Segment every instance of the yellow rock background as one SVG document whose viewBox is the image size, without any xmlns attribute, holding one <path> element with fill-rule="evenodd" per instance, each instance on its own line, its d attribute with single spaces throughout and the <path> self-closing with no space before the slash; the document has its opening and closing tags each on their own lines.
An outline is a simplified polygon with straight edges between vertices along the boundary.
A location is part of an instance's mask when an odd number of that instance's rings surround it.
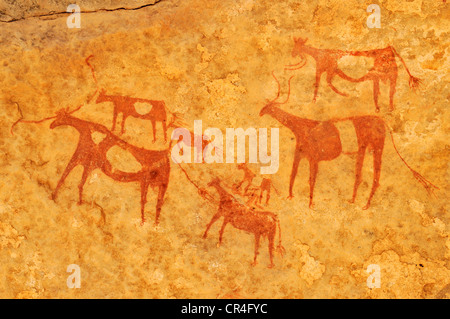
<svg viewBox="0 0 450 319">
<path fill-rule="evenodd" d="M 80 29 L 67 29 L 65 9 L 71 1 L 15 1 L 0 1 L 0 151 L 0 297 L 5 298 L 363 298 L 448 298 L 450 293 L 448 196 L 449 68 L 449 5 L 443 1 L 377 1 L 341 0 L 330 1 L 178 0 L 146 1 L 86 1 L 78 1 L 82 11 Z M 97 170 L 89 177 L 84 189 L 84 204 L 77 205 L 81 166 L 74 169 L 64 184 L 56 201 L 49 199 L 78 142 L 78 133 L 68 126 L 49 130 L 49 121 L 39 124 L 18 123 L 12 136 L 10 126 L 23 115 L 24 119 L 37 120 L 54 115 L 58 109 L 86 104 L 74 115 L 111 127 L 112 103 L 87 103 L 96 86 L 84 61 L 91 53 L 99 84 L 108 93 L 165 101 L 170 111 L 183 113 L 191 129 L 195 119 L 203 119 L 203 127 L 256 127 L 280 127 L 280 170 L 272 178 L 281 196 L 272 195 L 269 209 L 280 216 L 285 257 L 275 256 L 276 268 L 268 269 L 267 241 L 262 241 L 258 266 L 250 267 L 253 256 L 253 236 L 227 226 L 222 247 L 217 247 L 220 222 L 213 226 L 206 241 L 200 237 L 217 208 L 204 201 L 176 165 L 172 165 L 169 189 L 162 210 L 160 227 L 153 227 L 155 194 L 150 188 L 144 226 L 140 226 L 140 195 L 138 183 L 117 183 Z M 315 62 L 310 56 L 304 68 L 294 72 L 284 71 L 284 65 L 298 62 L 291 57 L 294 36 L 308 37 L 308 44 L 322 49 L 365 50 L 393 45 L 404 59 L 411 73 L 424 81 L 417 92 L 409 89 L 407 73 L 400 62 L 394 112 L 388 113 L 388 86 L 381 85 L 381 115 L 393 129 L 398 149 L 407 162 L 441 189 L 431 198 L 397 156 L 388 137 L 384 153 L 380 185 L 369 210 L 363 210 L 372 182 L 372 157 L 368 153 L 364 164 L 363 179 L 355 205 L 349 203 L 354 183 L 354 158 L 347 156 L 321 163 L 315 193 L 315 210 L 308 209 L 308 163 L 302 160 L 294 189 L 294 200 L 286 200 L 293 157 L 294 135 L 269 116 L 258 117 L 266 99 L 275 98 L 277 87 L 270 73 L 274 70 L 281 82 L 283 97 L 287 91 L 287 79 L 294 73 L 290 100 L 282 109 L 298 116 L 318 120 L 374 113 L 371 82 L 354 84 L 335 78 L 334 85 L 351 96 L 343 98 L 330 90 L 322 77 L 317 103 L 312 103 Z M 235 164 L 187 165 L 190 175 L 204 188 L 214 175 L 235 183 L 243 176 Z M 156 144 L 151 143 L 149 124 L 129 117 L 123 139 L 146 148 L 165 148 L 160 134 Z M 373 2 L 381 6 L 381 29 L 368 29 L 366 7 Z M 81 289 L 69 289 L 66 284 L 68 264 L 81 266 Z M 366 268 L 372 263 L 381 266 L 381 288 L 368 289 Z M 351 60 L 343 60 L 342 68 L 350 75 L 360 72 Z M 252 163 L 249 168 L 258 173 L 259 167 Z M 134 10 L 113 10 L 117 8 L 141 8 Z"/>
</svg>

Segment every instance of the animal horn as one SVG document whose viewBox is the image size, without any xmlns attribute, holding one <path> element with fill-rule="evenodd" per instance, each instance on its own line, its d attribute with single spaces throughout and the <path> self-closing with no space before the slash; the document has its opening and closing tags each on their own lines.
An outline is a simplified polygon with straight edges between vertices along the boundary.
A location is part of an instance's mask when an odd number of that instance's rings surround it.
<svg viewBox="0 0 450 319">
<path fill-rule="evenodd" d="M 290 85 L 291 79 L 295 76 L 291 76 L 289 79 L 288 84 L 288 94 L 286 100 L 282 103 L 279 104 L 284 104 L 288 102 L 290 95 L 290 87 L 291 89 Z"/>
<path fill-rule="evenodd" d="M 301 68 L 305 65 L 307 61 L 306 57 L 302 54 L 300 54 L 300 58 L 301 58 L 300 62 L 299 62 L 295 64 L 287 65 L 285 66 L 285 70 L 294 71 L 292 70 L 297 70 Z"/>
<path fill-rule="evenodd" d="M 276 77 L 274 73 L 274 71 L 272 71 L 272 75 L 276 81 L 278 86 L 278 92 L 276 98 L 271 101 L 272 102 L 276 101 L 279 97 L 281 88 L 280 83 Z"/>
</svg>

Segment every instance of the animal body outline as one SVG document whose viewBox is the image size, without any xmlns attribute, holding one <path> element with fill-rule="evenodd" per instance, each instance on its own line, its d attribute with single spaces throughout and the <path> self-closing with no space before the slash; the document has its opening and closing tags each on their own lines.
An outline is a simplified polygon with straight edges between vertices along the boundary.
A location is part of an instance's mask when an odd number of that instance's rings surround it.
<svg viewBox="0 0 450 319">
<path fill-rule="evenodd" d="M 58 182 L 56 187 L 51 197 L 55 201 L 60 188 L 69 174 L 76 166 L 83 165 L 83 172 L 81 180 L 78 186 L 79 190 L 79 199 L 78 204 L 82 204 L 83 187 L 90 173 L 95 169 L 99 168 L 106 175 L 117 181 L 124 182 L 139 182 L 141 190 L 141 223 L 145 223 L 145 205 L 147 201 L 148 188 L 152 186 L 153 188 L 158 187 L 158 195 L 156 207 L 155 224 L 158 225 L 161 209 L 164 201 L 164 197 L 169 183 L 170 168 L 169 155 L 169 150 L 149 150 L 135 146 L 124 141 L 115 135 L 104 126 L 100 124 L 83 120 L 73 116 L 64 109 L 58 111 L 55 119 L 50 125 L 51 130 L 62 125 L 72 126 L 80 133 L 77 147 Z M 131 153 L 136 160 L 141 164 L 141 171 L 133 173 L 120 171 L 113 168 L 107 159 L 106 154 L 113 146 L 118 146 Z M 105 135 L 105 138 L 97 144 L 93 140 L 92 135 L 95 131 Z"/>
<path fill-rule="evenodd" d="M 246 183 L 246 186 L 243 193 L 245 195 L 251 186 L 252 182 L 256 175 L 248 166 L 247 163 L 239 163 L 237 166 L 238 169 L 243 171 L 244 172 L 244 176 L 242 180 L 238 183 L 235 186 L 236 191 L 239 192 L 243 184 Z"/>
<path fill-rule="evenodd" d="M 210 228 L 220 217 L 224 217 L 223 223 L 219 232 L 219 246 L 222 242 L 225 228 L 229 222 L 235 228 L 254 234 L 255 238 L 254 259 L 252 264 L 254 267 L 257 263 L 257 257 L 259 253 L 260 240 L 261 236 L 268 238 L 268 244 L 270 263 L 268 268 L 272 268 L 274 265 L 273 261 L 274 245 L 277 227 L 279 236 L 277 250 L 282 256 L 285 250 L 281 242 L 281 229 L 278 216 L 274 213 L 267 211 L 259 211 L 253 210 L 240 203 L 220 185 L 220 179 L 216 177 L 212 181 L 208 183 L 208 187 L 214 187 L 219 194 L 220 198 L 219 208 L 208 224 L 202 239 L 206 239 Z"/>
<path fill-rule="evenodd" d="M 113 121 L 111 131 L 115 130 L 118 114 L 122 114 L 121 130 L 120 134 L 125 134 L 125 123 L 127 118 L 131 116 L 137 118 L 150 121 L 152 126 L 153 144 L 156 140 L 156 123 L 161 122 L 163 127 L 164 141 L 167 142 L 167 112 L 173 116 L 172 121 L 176 120 L 180 117 L 180 113 L 171 113 L 166 106 L 165 101 L 161 100 L 155 100 L 136 98 L 120 95 L 107 95 L 104 88 L 100 89 L 97 80 L 94 67 L 90 64 L 89 60 L 94 57 L 91 55 L 84 60 L 91 70 L 92 76 L 97 88 L 98 95 L 96 100 L 96 104 L 107 102 L 113 103 Z M 142 103 L 151 105 L 151 109 L 146 114 L 141 114 L 136 111 L 135 104 L 137 103 Z"/>
<path fill-rule="evenodd" d="M 271 197 L 270 195 L 272 187 L 278 196 L 280 194 L 273 184 L 272 178 L 264 177 L 263 178 L 259 187 L 260 193 L 258 201 L 260 205 L 262 202 L 264 192 L 266 192 L 266 199 L 265 204 L 268 205 Z"/>
<path fill-rule="evenodd" d="M 113 112 L 113 122 L 111 131 L 115 130 L 117 119 L 119 114 L 122 114 L 121 129 L 120 134 L 125 133 L 125 122 L 129 116 L 145 120 L 149 120 L 152 126 L 153 142 L 156 142 L 156 122 L 161 122 L 164 136 L 164 141 L 167 142 L 167 113 L 168 111 L 164 101 L 160 100 L 153 100 L 117 95 L 106 95 L 105 89 L 101 89 L 95 103 L 112 102 L 114 107 Z M 143 103 L 150 104 L 152 107 L 148 113 L 142 114 L 138 113 L 135 108 L 135 103 Z M 176 117 L 175 113 L 172 113 L 174 117 Z"/>
<path fill-rule="evenodd" d="M 276 98 L 268 102 L 260 111 L 260 117 L 266 114 L 271 116 L 294 133 L 296 140 L 293 165 L 290 177 L 289 192 L 288 199 L 293 198 L 293 188 L 298 169 L 299 163 L 302 158 L 306 158 L 309 162 L 310 172 L 309 182 L 310 186 L 309 207 L 313 209 L 313 197 L 319 162 L 324 161 L 330 161 L 338 157 L 342 152 L 342 147 L 339 132 L 334 123 L 349 120 L 353 123 L 356 133 L 358 144 L 354 189 L 351 202 L 354 203 L 357 194 L 358 188 L 361 182 L 361 172 L 365 154 L 368 149 L 373 149 L 374 172 L 372 188 L 367 203 L 362 209 L 368 209 L 372 199 L 379 185 L 383 151 L 387 125 L 382 118 L 372 115 L 358 116 L 320 121 L 302 118 L 296 116 L 282 110 L 279 105 L 286 103 L 289 98 L 291 77 L 288 82 L 289 86 L 288 96 L 285 102 L 276 102 L 280 94 L 280 84 L 273 72 L 272 74 L 278 85 L 278 92 Z M 432 193 L 433 189 L 438 189 L 438 188 L 409 166 L 398 151 L 395 145 L 392 131 L 388 128 L 395 151 L 403 162 L 411 171 L 416 179 L 424 186 L 428 193 Z"/>
<path fill-rule="evenodd" d="M 360 51 L 348 51 L 333 49 L 321 49 L 306 45 L 308 38 L 298 38 L 294 37 L 294 47 L 292 51 L 292 57 L 300 56 L 303 61 L 287 67 L 288 70 L 298 70 L 306 64 L 306 60 L 305 53 L 314 58 L 316 62 L 316 73 L 315 78 L 313 103 L 317 98 L 319 84 L 323 73 L 327 74 L 326 80 L 329 87 L 338 94 L 344 96 L 349 95 L 340 91 L 333 85 L 332 81 L 334 76 L 338 76 L 347 81 L 354 82 L 373 81 L 373 96 L 376 112 L 380 111 L 378 100 L 380 92 L 380 82 L 385 83 L 389 81 L 390 88 L 389 97 L 389 110 L 394 111 L 394 96 L 396 91 L 396 87 L 398 74 L 398 67 L 395 58 L 398 57 L 404 66 L 409 76 L 409 86 L 413 89 L 417 88 L 422 81 L 418 78 L 413 76 L 408 69 L 404 60 L 398 53 L 392 45 L 381 49 L 377 49 Z M 338 68 L 338 59 L 346 55 L 370 57 L 374 59 L 374 65 L 365 75 L 359 78 L 350 77 Z"/>
</svg>

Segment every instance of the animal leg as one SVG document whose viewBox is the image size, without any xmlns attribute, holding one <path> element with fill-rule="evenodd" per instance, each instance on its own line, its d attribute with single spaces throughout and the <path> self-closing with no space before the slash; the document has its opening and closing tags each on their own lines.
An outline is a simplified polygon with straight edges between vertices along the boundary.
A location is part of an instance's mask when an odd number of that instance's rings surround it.
<svg viewBox="0 0 450 319">
<path fill-rule="evenodd" d="M 257 256 L 259 252 L 258 253 L 260 242 L 260 235 L 261 234 L 257 233 L 255 235 L 255 245 L 254 256 L 254 260 L 252 264 L 252 266 L 255 266 L 257 263 Z"/>
<path fill-rule="evenodd" d="M 360 146 L 358 150 L 356 164 L 355 177 L 355 181 L 352 199 L 351 202 L 354 203 L 356 198 L 358 188 L 361 183 L 362 179 L 362 175 L 361 173 L 363 165 L 366 150 L 366 146 Z"/>
<path fill-rule="evenodd" d="M 251 185 L 252 180 L 247 180 L 247 184 L 248 183 L 245 189 L 244 190 L 244 195 L 246 195 L 248 191 L 248 190 Z"/>
<path fill-rule="evenodd" d="M 348 96 L 348 94 L 346 93 L 340 92 L 332 83 L 332 78 L 334 77 L 335 73 L 327 73 L 327 82 L 330 88 L 335 92 L 343 96 Z"/>
<path fill-rule="evenodd" d="M 82 176 L 79 186 L 78 184 L 79 192 L 79 198 L 78 205 L 81 205 L 82 203 L 82 198 L 83 188 L 88 176 L 92 170 L 90 165 L 89 164 L 85 166 L 84 167 Z"/>
<path fill-rule="evenodd" d="M 142 183 L 141 181 L 141 224 L 142 226 L 145 222 L 145 213 L 144 215 L 145 209 L 145 205 L 147 201 L 147 196 L 149 184 L 147 182 L 143 181 Z"/>
<path fill-rule="evenodd" d="M 374 166 L 374 173 L 372 189 L 368 199 L 367 205 L 362 208 L 365 210 L 369 208 L 371 200 L 375 192 L 379 186 L 379 182 L 381 170 L 382 157 L 383 147 L 382 147 L 378 149 L 375 149 L 373 154 Z"/>
<path fill-rule="evenodd" d="M 112 131 L 116 130 L 115 129 L 117 118 L 118 113 L 116 109 L 117 108 L 114 108 L 113 119 Z"/>
<path fill-rule="evenodd" d="M 221 216 L 221 210 L 220 208 L 214 216 L 213 216 L 211 220 L 207 226 L 205 231 L 203 235 L 203 239 L 205 239 L 207 238 L 207 234 L 210 228 Z"/>
<path fill-rule="evenodd" d="M 125 116 L 125 114 L 123 114 L 121 126 L 121 134 L 124 134 L 125 132 L 125 123 L 128 116 Z"/>
<path fill-rule="evenodd" d="M 365 80 L 365 78 L 363 77 L 359 79 L 357 79 L 350 77 L 343 72 L 343 71 L 339 69 L 335 69 L 335 74 L 342 78 L 343 79 L 352 82 L 361 82 Z"/>
<path fill-rule="evenodd" d="M 78 161 L 76 154 L 75 153 L 66 167 L 52 195 L 52 199 L 55 201 L 59 190 L 66 178 L 73 168 L 79 164 Z"/>
<path fill-rule="evenodd" d="M 316 78 L 314 86 L 314 93 L 313 102 L 316 102 L 316 100 L 318 92 L 319 85 L 321 76 L 323 72 L 322 70 L 316 69 Z"/>
<path fill-rule="evenodd" d="M 394 109 L 394 97 L 396 90 L 396 77 L 392 77 L 390 80 L 390 111 L 393 111 Z"/>
<path fill-rule="evenodd" d="M 164 198 L 168 185 L 166 182 L 159 187 L 158 197 L 157 201 L 156 210 L 155 225 L 158 225 L 159 222 L 159 218 L 161 210 L 164 200 Z"/>
<path fill-rule="evenodd" d="M 380 108 L 378 104 L 378 99 L 379 91 L 379 80 L 380 79 L 377 78 L 373 79 L 373 93 L 374 101 L 376 109 L 376 112 L 379 112 L 380 110 Z"/>
<path fill-rule="evenodd" d="M 309 182 L 310 186 L 310 196 L 309 207 L 312 208 L 314 207 L 313 202 L 313 196 L 316 179 L 317 174 L 318 170 L 318 162 L 312 161 L 310 161 L 310 178 Z"/>
<path fill-rule="evenodd" d="M 156 140 L 156 123 L 153 119 L 151 122 L 152 126 L 153 140 L 153 144 Z"/>
<path fill-rule="evenodd" d="M 162 122 L 164 137 L 164 141 L 167 142 L 167 131 L 166 120 L 163 120 Z"/>
<path fill-rule="evenodd" d="M 297 149 L 297 145 L 295 150 L 293 166 L 291 173 L 290 179 L 289 194 L 288 199 L 294 198 L 292 192 L 295 179 L 298 169 L 299 163 L 301 158 L 301 154 L 299 150 Z"/>
<path fill-rule="evenodd" d="M 223 222 L 222 226 L 219 233 L 219 245 L 221 245 L 222 244 L 223 234 L 226 226 L 228 222 L 228 219 L 225 218 Z"/>
<path fill-rule="evenodd" d="M 272 268 L 274 266 L 273 259 L 274 245 L 276 230 L 276 225 L 274 225 L 273 230 L 274 231 L 271 231 L 268 237 L 269 243 L 268 249 L 269 248 L 270 263 L 268 267 L 268 268 Z"/>
</svg>

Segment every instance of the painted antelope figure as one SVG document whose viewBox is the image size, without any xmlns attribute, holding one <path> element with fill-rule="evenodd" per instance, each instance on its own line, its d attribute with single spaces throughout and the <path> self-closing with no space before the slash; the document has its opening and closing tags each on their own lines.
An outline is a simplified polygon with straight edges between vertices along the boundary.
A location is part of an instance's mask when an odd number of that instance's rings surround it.
<svg viewBox="0 0 450 319">
<path fill-rule="evenodd" d="M 239 170 L 243 170 L 244 174 L 244 176 L 241 182 L 240 182 L 236 185 L 235 186 L 236 191 L 239 192 L 240 189 L 243 184 L 246 183 L 246 186 L 243 193 L 245 195 L 252 184 L 252 182 L 256 175 L 251 169 L 249 169 L 246 163 L 241 163 L 237 166 Z"/>
<path fill-rule="evenodd" d="M 390 111 L 394 110 L 394 95 L 396 91 L 396 85 L 398 74 L 398 68 L 395 60 L 396 56 L 400 59 L 406 70 L 410 78 L 409 83 L 410 87 L 414 89 L 420 85 L 421 80 L 411 75 L 403 59 L 392 46 L 381 49 L 362 51 L 349 51 L 325 49 L 319 49 L 306 45 L 307 39 L 298 38 L 294 38 L 294 47 L 292 53 L 292 57 L 300 56 L 302 61 L 294 65 L 290 65 L 287 69 L 291 70 L 295 70 L 303 67 L 306 62 L 305 54 L 312 56 L 316 62 L 316 77 L 314 87 L 314 94 L 313 101 L 316 101 L 320 80 L 323 73 L 327 73 L 327 84 L 332 90 L 341 95 L 347 96 L 347 94 L 339 91 L 332 83 L 333 76 L 338 76 L 345 80 L 353 82 L 373 81 L 373 96 L 377 113 L 380 109 L 378 102 L 378 98 L 380 90 L 380 81 L 384 83 L 389 82 L 390 88 L 389 99 Z M 347 55 L 356 56 L 363 56 L 373 58 L 374 64 L 367 74 L 357 79 L 350 77 L 338 68 L 338 60 L 342 57 Z"/>
<path fill-rule="evenodd" d="M 332 160 L 338 157 L 342 152 L 342 148 L 340 134 L 334 123 L 344 121 L 351 121 L 356 132 L 358 147 L 356 165 L 355 181 L 352 199 L 354 203 L 358 188 L 361 182 L 361 173 L 366 150 L 373 150 L 373 161 L 374 169 L 373 184 L 365 209 L 369 208 L 373 196 L 379 185 L 383 151 L 387 125 L 382 119 L 376 116 L 358 116 L 338 119 L 334 119 L 327 121 L 317 121 L 298 117 L 288 113 L 280 109 L 279 105 L 286 103 L 289 99 L 290 85 L 290 78 L 288 96 L 285 102 L 276 102 L 280 93 L 280 84 L 273 73 L 273 75 L 278 84 L 278 92 L 277 97 L 273 100 L 268 102 L 260 111 L 260 117 L 266 114 L 271 116 L 293 132 L 296 139 L 296 143 L 294 151 L 294 160 L 290 178 L 289 193 L 289 198 L 293 198 L 293 187 L 300 160 L 305 157 L 309 162 L 310 170 L 309 185 L 310 183 L 310 195 L 309 206 L 313 208 L 313 193 L 319 166 L 319 162 Z M 392 132 L 389 130 L 394 148 L 400 158 L 408 168 L 412 171 L 414 176 L 426 189 L 430 193 L 437 187 L 432 184 L 408 165 L 399 153 L 394 143 Z"/>
<path fill-rule="evenodd" d="M 279 219 L 276 214 L 266 211 L 255 211 L 241 204 L 221 186 L 219 178 L 214 178 L 207 186 L 216 188 L 220 198 L 220 202 L 218 210 L 212 218 L 205 231 L 203 238 L 207 239 L 207 234 L 210 228 L 220 217 L 224 217 L 223 223 L 220 230 L 219 237 L 219 244 L 222 244 L 223 235 L 226 225 L 229 223 L 236 228 L 254 234 L 255 238 L 255 245 L 253 265 L 256 265 L 261 236 L 268 238 L 269 244 L 268 244 L 270 260 L 269 268 L 274 267 L 273 258 L 274 242 L 276 233 L 277 225 L 279 234 L 279 242 L 277 249 L 282 256 L 284 253 L 284 249 L 281 243 L 281 231 Z"/>
<path fill-rule="evenodd" d="M 125 131 L 125 122 L 129 116 L 150 121 L 152 125 L 153 141 L 154 143 L 156 140 L 156 122 L 162 122 L 165 143 L 167 140 L 167 112 L 171 113 L 171 114 L 175 120 L 180 116 L 179 113 L 172 113 L 167 108 L 164 101 L 160 101 L 144 99 L 118 95 L 107 95 L 105 89 L 100 89 L 99 87 L 94 68 L 89 61 L 93 56 L 92 54 L 84 60 L 91 70 L 93 79 L 99 93 L 96 102 L 97 104 L 105 102 L 112 102 L 114 107 L 113 112 L 113 119 L 112 130 L 114 132 L 118 115 L 122 113 L 121 132 L 122 135 Z M 136 103 L 150 104 L 151 108 L 149 112 L 145 114 L 141 114 L 136 111 Z"/>
<path fill-rule="evenodd" d="M 122 113 L 121 134 L 125 133 L 125 123 L 127 118 L 131 116 L 140 119 L 148 120 L 152 123 L 153 142 L 156 142 L 156 122 L 161 122 L 162 124 L 164 136 L 164 141 L 167 141 L 167 109 L 164 101 L 159 101 L 116 95 L 106 95 L 105 89 L 101 89 L 97 98 L 96 103 L 108 102 L 112 102 L 114 106 L 112 131 L 114 131 L 118 115 Z M 140 114 L 136 111 L 135 104 L 140 103 L 150 104 L 152 108 L 147 114 Z M 175 120 L 179 115 L 175 113 L 171 113 Z"/>
<path fill-rule="evenodd" d="M 69 173 L 78 165 L 83 165 L 83 172 L 81 180 L 78 186 L 79 190 L 79 204 L 82 204 L 82 195 L 84 185 L 90 173 L 95 169 L 99 169 L 108 176 L 117 181 L 124 182 L 139 182 L 141 187 L 141 215 L 142 223 L 145 222 L 144 210 L 147 199 L 147 194 L 149 186 L 156 187 L 159 189 L 156 207 L 156 211 L 155 224 L 158 224 L 165 193 L 169 184 L 170 164 L 168 154 L 169 150 L 148 150 L 134 146 L 122 140 L 108 130 L 105 126 L 74 117 L 65 110 L 60 110 L 57 114 L 55 120 L 51 123 L 50 128 L 53 129 L 59 126 L 71 126 L 79 132 L 79 141 L 76 150 L 64 171 L 51 197 L 55 200 L 59 190 Z M 107 152 L 114 146 L 118 146 L 131 153 L 141 165 L 142 169 L 138 172 L 125 172 L 114 169 L 107 158 Z M 97 144 L 93 141 L 92 134 L 97 131 L 106 137 Z"/>
<path fill-rule="evenodd" d="M 265 204 L 267 205 L 269 204 L 271 189 L 273 188 L 277 195 L 279 195 L 279 193 L 278 191 L 273 184 L 271 177 L 270 176 L 266 177 L 263 178 L 259 188 L 260 190 L 259 200 L 259 204 L 263 203 L 262 202 L 264 192 L 266 192 L 266 200 Z"/>
</svg>

